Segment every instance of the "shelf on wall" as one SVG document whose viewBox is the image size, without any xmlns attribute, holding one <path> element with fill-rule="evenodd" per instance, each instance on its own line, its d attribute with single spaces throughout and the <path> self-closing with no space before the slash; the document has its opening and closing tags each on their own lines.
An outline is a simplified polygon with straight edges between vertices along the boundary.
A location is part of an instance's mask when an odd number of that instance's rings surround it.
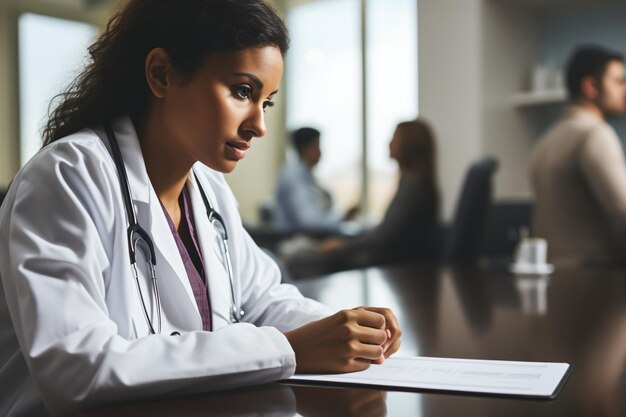
<svg viewBox="0 0 626 417">
<path fill-rule="evenodd" d="M 549 104 L 564 103 L 567 98 L 567 92 L 563 89 L 557 89 L 553 90 L 521 92 L 513 95 L 511 101 L 514 106 L 519 107 L 525 107 Z"/>
</svg>

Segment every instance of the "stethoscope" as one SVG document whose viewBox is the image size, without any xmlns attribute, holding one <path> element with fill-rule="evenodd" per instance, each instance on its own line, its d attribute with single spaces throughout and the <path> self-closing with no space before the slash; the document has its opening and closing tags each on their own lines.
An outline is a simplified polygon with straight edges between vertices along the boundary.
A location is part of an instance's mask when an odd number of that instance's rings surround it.
<svg viewBox="0 0 626 417">
<path fill-rule="evenodd" d="M 141 226 L 138 222 L 132 199 L 130 187 L 123 159 L 116 136 L 110 125 L 106 124 L 104 128 L 112 150 L 112 155 L 118 174 L 128 221 L 127 235 L 131 268 L 138 290 L 139 298 L 141 302 L 144 315 L 151 334 L 161 333 L 162 320 L 161 307 L 156 270 L 156 260 L 154 244 L 150 236 Z M 213 209 L 200 183 L 198 176 L 194 171 L 194 176 L 204 204 L 209 221 L 217 230 L 221 238 L 221 249 L 230 283 L 230 288 L 232 303 L 230 314 L 231 322 L 237 323 L 242 321 L 245 314 L 243 309 L 236 302 L 231 259 L 229 250 L 227 230 L 223 219 L 219 213 Z M 156 331 L 150 318 L 140 285 L 136 259 L 137 247 L 141 250 L 148 263 L 153 295 L 156 301 L 157 317 L 157 327 Z M 172 334 L 179 334 L 177 331 Z"/>
</svg>

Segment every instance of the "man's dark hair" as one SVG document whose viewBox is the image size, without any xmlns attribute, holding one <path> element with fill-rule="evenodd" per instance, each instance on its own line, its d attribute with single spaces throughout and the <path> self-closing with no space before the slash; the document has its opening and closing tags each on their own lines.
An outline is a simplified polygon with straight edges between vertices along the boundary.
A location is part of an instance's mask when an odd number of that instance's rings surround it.
<svg viewBox="0 0 626 417">
<path fill-rule="evenodd" d="M 303 149 L 307 147 L 311 143 L 319 139 L 321 134 L 320 131 L 310 127 L 304 127 L 300 128 L 293 132 L 292 137 L 293 144 L 299 154 L 301 154 Z"/>
<path fill-rule="evenodd" d="M 608 65 L 612 61 L 624 62 L 624 55 L 618 52 L 610 50 L 600 46 L 592 45 L 586 45 L 577 48 L 572 55 L 568 64 L 566 78 L 568 92 L 570 99 L 576 99 L 580 97 L 582 93 L 581 88 L 581 83 L 584 78 L 592 76 L 600 83 L 605 73 Z"/>
</svg>

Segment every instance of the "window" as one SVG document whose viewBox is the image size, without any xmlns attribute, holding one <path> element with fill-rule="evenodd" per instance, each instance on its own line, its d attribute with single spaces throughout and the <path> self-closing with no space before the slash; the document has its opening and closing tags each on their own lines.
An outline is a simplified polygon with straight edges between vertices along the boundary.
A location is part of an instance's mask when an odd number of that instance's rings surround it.
<svg viewBox="0 0 626 417">
<path fill-rule="evenodd" d="M 418 116 L 417 55 L 417 0 L 367 0 L 367 81 L 366 85 L 367 103 L 367 134 L 368 206 L 373 217 L 379 217 L 384 213 L 391 198 L 395 192 L 397 179 L 397 164 L 389 158 L 388 146 L 396 126 L 400 122 L 414 119 Z"/>
<path fill-rule="evenodd" d="M 88 46 L 97 33 L 95 26 L 79 22 L 28 13 L 24 13 L 19 17 L 19 45 L 20 135 L 20 157 L 22 166 L 38 151 L 42 144 L 41 130 L 46 120 L 50 100 L 56 95 L 63 92 L 85 62 Z"/>
<path fill-rule="evenodd" d="M 322 131 L 322 159 L 315 173 L 321 183 L 331 191 L 338 209 L 346 209 L 366 196 L 370 217 L 377 220 L 382 215 L 395 191 L 397 167 L 389 157 L 388 144 L 397 123 L 416 118 L 418 113 L 417 60 L 417 0 L 316 0 L 295 6 L 288 11 L 287 22 L 292 36 L 292 47 L 287 58 L 287 126 L 290 130 L 307 125 Z M 366 25 L 363 31 L 361 23 L 362 1 L 365 5 Z M 366 66 L 363 66 L 362 36 L 366 41 Z M 365 98 L 367 104 L 364 120 L 362 103 Z M 366 80 L 364 87 L 362 82 L 364 75 Z"/>
<path fill-rule="evenodd" d="M 361 179 L 359 171 L 362 157 L 361 94 L 360 33 L 359 0 L 334 0 L 312 2 L 295 7 L 288 13 L 287 22 L 291 30 L 292 46 L 287 58 L 287 125 L 290 131 L 307 125 L 321 131 L 322 158 L 315 172 L 320 181 L 333 195 L 335 204 L 345 210 L 359 202 Z"/>
</svg>

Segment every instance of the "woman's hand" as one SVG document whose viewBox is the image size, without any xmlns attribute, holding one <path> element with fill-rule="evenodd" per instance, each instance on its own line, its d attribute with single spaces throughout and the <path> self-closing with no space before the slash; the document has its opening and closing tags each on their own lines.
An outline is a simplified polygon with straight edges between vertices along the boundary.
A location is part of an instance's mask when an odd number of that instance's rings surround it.
<svg viewBox="0 0 626 417">
<path fill-rule="evenodd" d="M 297 372 L 302 373 L 331 373 L 352 372 L 367 369 L 371 363 L 382 363 L 386 357 L 396 351 L 399 346 L 399 338 L 401 334 L 395 318 L 389 309 L 361 307 L 353 310 L 343 310 L 329 317 L 308 324 L 285 334 L 296 354 Z M 388 317 L 393 323 L 387 323 Z"/>
<path fill-rule="evenodd" d="M 391 310 L 387 308 L 367 307 L 357 307 L 356 310 L 365 310 L 379 313 L 385 317 L 385 330 L 387 333 L 387 339 L 382 346 L 383 348 L 384 357 L 374 361 L 374 363 L 379 364 L 383 363 L 385 358 L 389 357 L 399 349 L 401 341 L 402 332 L 398 323 L 397 319 Z"/>
</svg>

